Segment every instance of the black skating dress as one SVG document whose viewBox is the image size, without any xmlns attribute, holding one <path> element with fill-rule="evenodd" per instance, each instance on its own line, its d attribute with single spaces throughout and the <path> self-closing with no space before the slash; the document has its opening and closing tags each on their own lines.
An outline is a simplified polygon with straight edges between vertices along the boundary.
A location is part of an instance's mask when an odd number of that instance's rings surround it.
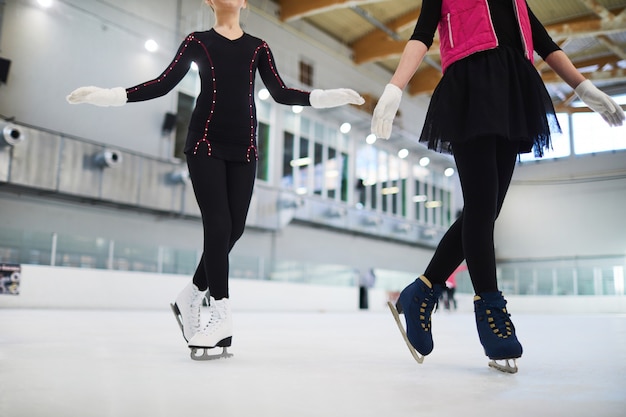
<svg viewBox="0 0 626 417">
<path fill-rule="evenodd" d="M 189 71 L 192 61 L 197 64 L 201 82 L 201 89 L 191 119 L 184 149 L 185 154 L 195 154 L 201 152 L 224 160 L 245 162 L 258 158 L 256 144 L 257 117 L 254 97 L 255 91 L 255 79 L 257 70 L 274 100 L 282 104 L 310 106 L 309 92 L 287 87 L 279 75 L 271 50 L 265 41 L 246 33 L 234 40 L 228 39 L 212 29 L 207 31 L 190 33 L 181 44 L 173 60 L 159 77 L 127 89 L 128 102 L 144 101 L 165 95 L 175 87 Z"/>
</svg>

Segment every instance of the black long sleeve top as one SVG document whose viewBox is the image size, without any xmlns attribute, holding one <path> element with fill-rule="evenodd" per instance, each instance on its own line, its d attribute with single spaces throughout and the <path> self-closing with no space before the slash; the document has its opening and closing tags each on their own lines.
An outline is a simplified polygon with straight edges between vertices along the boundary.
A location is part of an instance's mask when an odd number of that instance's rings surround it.
<svg viewBox="0 0 626 417">
<path fill-rule="evenodd" d="M 174 58 L 161 75 L 154 79 L 126 89 L 128 102 L 144 101 L 165 95 L 175 87 L 187 73 L 193 61 L 197 64 L 201 81 L 201 90 L 197 98 L 189 126 L 189 132 L 184 150 L 186 154 L 197 152 L 201 144 L 206 144 L 208 154 L 232 160 L 250 160 L 250 157 L 258 157 L 256 147 L 256 134 L 257 122 L 254 96 L 255 88 L 255 78 L 257 69 L 263 82 L 276 102 L 284 104 L 309 106 L 309 92 L 288 88 L 280 77 L 270 49 L 266 42 L 247 33 L 232 41 L 212 29 L 207 31 L 190 33 L 181 44 Z"/>
<path fill-rule="evenodd" d="M 490 12 L 496 34 L 501 45 L 509 46 L 523 51 L 523 44 L 513 5 L 513 1 L 509 0 L 488 0 Z M 423 0 L 422 9 L 410 40 L 418 40 L 422 42 L 429 48 L 432 46 L 435 32 L 441 16 L 442 0 Z M 534 49 L 544 59 L 553 52 L 560 49 L 551 38 L 543 26 L 528 7 L 529 18 L 530 18 Z"/>
</svg>

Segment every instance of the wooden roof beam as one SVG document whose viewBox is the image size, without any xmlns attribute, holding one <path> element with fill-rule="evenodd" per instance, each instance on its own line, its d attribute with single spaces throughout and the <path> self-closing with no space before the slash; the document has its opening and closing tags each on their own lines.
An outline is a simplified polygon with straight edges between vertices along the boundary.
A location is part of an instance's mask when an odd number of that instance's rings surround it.
<svg viewBox="0 0 626 417">
<path fill-rule="evenodd" d="M 590 10 L 603 20 L 611 20 L 615 18 L 615 15 L 613 14 L 606 8 L 595 0 L 579 0 L 579 2 L 583 4 Z"/>
<path fill-rule="evenodd" d="M 565 39 L 589 36 L 596 36 L 614 32 L 623 32 L 626 24 L 626 9 L 609 22 L 594 18 L 579 19 L 546 26 L 547 32 L 558 42 Z M 398 41 L 391 39 L 382 30 L 375 30 L 352 43 L 353 54 L 353 61 L 358 64 L 399 57 L 402 53 L 407 41 Z M 397 31 L 399 27 L 406 26 L 408 22 L 414 23 L 419 16 L 420 8 L 406 14 L 387 24 L 390 29 Z M 436 36 L 430 49 L 431 53 L 437 53 L 439 48 L 439 41 Z"/>
<path fill-rule="evenodd" d="M 410 95 L 431 94 L 443 76 L 438 69 L 428 66 L 421 70 L 417 71 L 411 80 L 408 85 L 408 92 Z"/>
<path fill-rule="evenodd" d="M 293 20 L 316 14 L 322 13 L 336 9 L 347 8 L 351 6 L 362 5 L 362 4 L 379 2 L 384 0 L 279 0 L 280 10 L 280 19 L 283 21 Z"/>
<path fill-rule="evenodd" d="M 407 41 L 398 41 L 391 38 L 383 31 L 379 29 L 375 29 L 366 35 L 351 44 L 354 53 L 353 57 L 354 63 L 359 64 L 401 56 Z M 414 25 L 420 13 L 421 7 L 386 23 L 390 30 L 397 32 L 404 29 L 408 25 Z"/>
<path fill-rule="evenodd" d="M 547 25 L 546 29 L 552 38 L 556 40 L 563 38 L 587 37 L 614 32 L 624 32 L 626 23 L 626 13 L 623 12 L 616 16 L 612 14 L 613 18 L 609 19 L 588 18 L 584 19 L 578 19 L 551 25 Z"/>
<path fill-rule="evenodd" d="M 619 79 L 626 79 L 626 70 L 621 68 L 614 67 L 614 69 L 607 71 L 595 71 L 591 73 L 586 73 L 585 77 L 593 81 L 594 80 L 599 81 L 606 80 L 610 80 L 615 81 Z M 562 83 L 563 81 L 556 73 L 552 72 L 547 72 L 542 74 L 542 78 L 545 83 Z"/>
<path fill-rule="evenodd" d="M 600 35 L 596 37 L 600 43 L 601 43 L 606 47 L 614 54 L 620 58 L 626 61 L 626 50 L 618 45 L 605 35 Z"/>
</svg>

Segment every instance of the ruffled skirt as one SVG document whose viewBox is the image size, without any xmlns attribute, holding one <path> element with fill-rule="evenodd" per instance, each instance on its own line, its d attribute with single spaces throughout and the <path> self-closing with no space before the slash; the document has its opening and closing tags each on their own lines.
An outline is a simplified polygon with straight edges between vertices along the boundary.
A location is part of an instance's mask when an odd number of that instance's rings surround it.
<svg viewBox="0 0 626 417">
<path fill-rule="evenodd" d="M 508 46 L 494 49 L 474 54 L 451 65 L 447 70 L 432 96 L 420 139 L 421 142 L 427 142 L 429 148 L 441 152 L 451 153 L 453 143 L 466 141 L 483 136 L 496 136 L 506 140 L 521 141 L 520 153 L 526 153 L 532 150 L 536 156 L 542 156 L 545 150 L 551 147 L 550 135 L 561 131 L 551 99 L 539 74 L 532 64 L 520 52 Z"/>
</svg>

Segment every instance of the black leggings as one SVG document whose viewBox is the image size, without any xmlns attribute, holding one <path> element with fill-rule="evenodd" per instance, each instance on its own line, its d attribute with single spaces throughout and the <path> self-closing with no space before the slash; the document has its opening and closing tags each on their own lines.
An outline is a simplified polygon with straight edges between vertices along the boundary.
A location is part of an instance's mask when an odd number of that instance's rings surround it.
<svg viewBox="0 0 626 417">
<path fill-rule="evenodd" d="M 187 156 L 187 163 L 195 195 L 201 212 L 204 234 L 203 253 L 193 278 L 193 282 L 202 292 L 208 288 L 211 296 L 218 300 L 229 296 L 228 276 L 229 272 L 229 253 L 236 242 L 243 234 L 248 210 L 253 190 L 256 172 L 256 161 L 246 162 L 232 162 L 200 154 Z"/>
<path fill-rule="evenodd" d="M 494 137 L 481 137 L 465 143 L 453 145 L 453 152 L 460 180 L 464 202 L 464 207 L 461 215 L 449 229 L 440 242 L 424 274 L 431 282 L 442 285 L 465 258 L 475 293 L 498 291 L 496 272 L 494 241 L 494 223 L 499 214 L 512 177 L 520 146 L 520 142 Z"/>
</svg>

